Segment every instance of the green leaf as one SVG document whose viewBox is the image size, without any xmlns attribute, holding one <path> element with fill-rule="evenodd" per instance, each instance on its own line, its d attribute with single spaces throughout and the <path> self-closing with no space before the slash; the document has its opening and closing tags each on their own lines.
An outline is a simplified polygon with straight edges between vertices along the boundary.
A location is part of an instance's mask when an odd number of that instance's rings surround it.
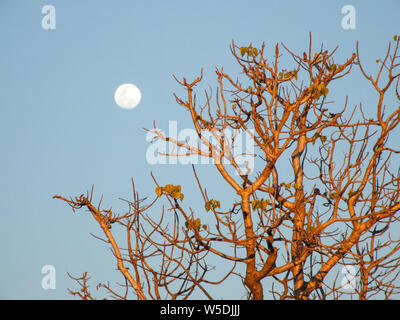
<svg viewBox="0 0 400 320">
<path fill-rule="evenodd" d="M 178 198 L 182 201 L 184 197 L 184 196 L 181 192 L 181 186 L 179 185 L 175 186 L 171 184 L 168 184 L 163 187 L 158 187 L 156 188 L 156 192 L 158 196 L 161 196 L 163 192 L 170 196 L 174 199 L 178 199 Z"/>
<path fill-rule="evenodd" d="M 270 205 L 270 202 L 267 198 L 266 200 L 262 199 L 260 200 L 253 200 L 252 203 L 252 208 L 253 210 L 258 209 L 265 211 L 268 205 Z"/>
<path fill-rule="evenodd" d="M 265 209 L 266 211 L 267 203 L 264 201 L 262 201 L 261 204 L 261 208 L 260 209 L 264 211 Z"/>
<path fill-rule="evenodd" d="M 219 208 L 220 206 L 220 201 L 212 199 L 208 201 L 205 204 L 205 208 L 207 212 L 212 208 L 213 209 Z"/>
<path fill-rule="evenodd" d="M 180 193 L 175 191 L 171 193 L 171 195 L 173 199 L 177 199 L 180 195 Z"/>
<path fill-rule="evenodd" d="M 326 97 L 329 92 L 329 89 L 325 87 L 320 91 L 323 96 Z"/>
<path fill-rule="evenodd" d="M 200 230 L 201 226 L 201 221 L 198 217 L 197 219 L 189 221 L 186 221 L 185 224 L 186 228 L 191 229 L 197 228 L 195 229 Z"/>
<path fill-rule="evenodd" d="M 199 230 L 201 226 L 201 220 L 198 218 L 194 220 L 194 227 L 195 227 Z"/>
<path fill-rule="evenodd" d="M 220 201 L 216 200 L 212 200 L 212 205 L 214 209 L 216 208 L 220 208 Z"/>
<path fill-rule="evenodd" d="M 319 53 L 315 53 L 313 61 L 315 63 L 319 63 L 321 61 L 321 57 Z"/>
</svg>

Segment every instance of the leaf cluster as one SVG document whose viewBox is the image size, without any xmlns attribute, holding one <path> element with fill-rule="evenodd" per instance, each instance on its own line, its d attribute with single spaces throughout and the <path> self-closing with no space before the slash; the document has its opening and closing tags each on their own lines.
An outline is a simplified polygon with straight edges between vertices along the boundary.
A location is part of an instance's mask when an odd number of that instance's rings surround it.
<svg viewBox="0 0 400 320">
<path fill-rule="evenodd" d="M 326 84 L 320 83 L 317 85 L 313 83 L 312 83 L 309 88 L 311 94 L 315 95 L 315 96 L 317 100 L 323 95 L 324 97 L 325 98 L 329 92 L 329 89 L 324 85 Z"/>
<path fill-rule="evenodd" d="M 278 78 L 281 80 L 285 79 L 286 80 L 290 80 L 294 77 L 297 81 L 298 77 L 298 71 L 296 70 L 291 70 L 287 71 L 286 69 L 282 69 L 282 71 L 278 74 Z"/>
<path fill-rule="evenodd" d="M 180 185 L 176 185 L 168 184 L 166 186 L 162 187 L 156 187 L 155 191 L 158 196 L 160 196 L 163 194 L 171 196 L 173 199 L 177 199 L 179 198 L 182 202 L 184 198 L 184 194 L 181 191 L 181 187 Z"/>
<path fill-rule="evenodd" d="M 257 57 L 259 54 L 259 52 L 257 48 L 253 48 L 252 45 L 247 46 L 249 47 L 241 47 L 240 50 L 241 56 L 244 57 L 247 53 L 247 57 Z"/>
<path fill-rule="evenodd" d="M 269 200 L 268 199 L 264 200 L 264 199 L 259 200 L 257 199 L 252 201 L 252 209 L 254 210 L 259 209 L 263 211 L 265 211 L 267 206 L 271 204 Z"/>
<path fill-rule="evenodd" d="M 221 208 L 220 207 L 220 201 L 212 199 L 206 202 L 205 203 L 205 208 L 208 213 L 211 209 Z"/>
<path fill-rule="evenodd" d="M 326 142 L 327 138 L 326 136 L 319 134 L 315 134 L 312 138 L 312 144 L 314 145 L 317 139 L 320 139 L 322 143 Z"/>
<path fill-rule="evenodd" d="M 196 218 L 185 222 L 185 224 L 186 228 L 199 231 L 200 231 L 202 227 L 202 229 L 207 230 L 207 225 L 203 224 L 202 226 L 201 224 L 201 220 L 200 218 Z"/>
</svg>

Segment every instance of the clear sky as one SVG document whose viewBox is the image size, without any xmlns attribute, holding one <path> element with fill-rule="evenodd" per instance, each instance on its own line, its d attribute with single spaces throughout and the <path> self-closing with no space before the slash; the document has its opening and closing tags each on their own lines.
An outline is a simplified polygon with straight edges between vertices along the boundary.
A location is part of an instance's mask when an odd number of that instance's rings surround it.
<svg viewBox="0 0 400 320">
<path fill-rule="evenodd" d="M 154 194 L 154 184 L 150 176 L 151 170 L 162 183 L 181 184 L 187 200 L 197 201 L 190 166 L 178 165 L 150 165 L 146 160 L 147 143 L 144 128 L 151 128 L 154 120 L 159 128 L 168 130 L 168 121 L 176 119 L 179 129 L 190 128 L 188 114 L 174 102 L 173 92 L 183 93 L 171 75 L 192 79 L 204 67 L 205 83 L 215 84 L 215 67 L 234 68 L 234 62 L 228 48 L 233 38 L 238 43 L 260 45 L 263 41 L 272 49 L 276 42 L 282 42 L 295 51 L 302 52 L 307 49 L 309 32 L 312 32 L 314 48 L 318 48 L 322 41 L 329 50 L 339 44 L 338 62 L 351 55 L 358 40 L 362 58 L 372 72 L 376 67 L 375 60 L 385 54 L 387 45 L 395 34 L 400 34 L 400 0 L 375 1 L 281 0 L 246 1 L 226 0 L 145 1 L 127 0 L 0 0 L 0 228 L 0 299 L 70 299 L 67 288 L 75 288 L 75 283 L 67 277 L 66 272 L 77 275 L 86 270 L 93 277 L 92 286 L 111 278 L 116 267 L 107 246 L 90 236 L 90 232 L 101 235 L 100 231 L 84 212 L 73 214 L 69 207 L 60 201 L 51 199 L 54 194 L 69 196 L 82 194 L 94 184 L 96 192 L 104 194 L 104 203 L 117 209 L 124 207 L 117 197 L 129 198 L 131 190 L 130 180 L 132 176 L 144 195 Z M 141 89 L 142 97 L 140 105 L 132 110 L 121 109 L 114 103 L 114 92 L 119 85 L 126 82 L 133 83 Z M 375 98 L 365 81 L 344 82 L 339 86 L 341 98 L 350 93 L 353 104 Z M 224 194 L 215 171 L 211 166 L 204 169 L 202 181 L 213 181 L 206 187 L 223 201 Z M 44 290 L 41 285 L 43 265 L 53 265 L 56 270 L 56 290 Z M 52 4 L 56 10 L 56 30 L 42 29 L 42 6 Z M 356 30 L 342 29 L 342 7 L 349 4 L 356 8 Z M 216 291 L 216 297 L 234 298 L 242 295 L 234 291 L 228 294 Z"/>
</svg>

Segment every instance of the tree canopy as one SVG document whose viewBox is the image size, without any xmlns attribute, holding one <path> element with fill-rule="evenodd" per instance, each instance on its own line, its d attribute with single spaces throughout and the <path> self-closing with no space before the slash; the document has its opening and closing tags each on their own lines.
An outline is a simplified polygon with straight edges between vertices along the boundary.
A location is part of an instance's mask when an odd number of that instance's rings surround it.
<svg viewBox="0 0 400 320">
<path fill-rule="evenodd" d="M 238 200 L 230 204 L 208 196 L 206 186 L 211 181 L 202 181 L 193 165 L 193 179 L 204 213 L 194 210 L 184 197 L 185 186 L 171 184 L 172 180 L 161 183 L 154 177 L 154 191 L 144 198 L 140 196 L 132 179 L 133 199 L 125 200 L 129 209 L 124 213 L 117 213 L 93 203 L 93 190 L 79 197 L 67 198 L 57 195 L 74 209 L 87 208 L 104 232 L 105 240 L 111 247 L 119 270 L 126 281 L 120 293 L 106 284 L 101 284 L 114 298 L 127 299 L 133 294 L 139 299 L 187 299 L 198 293 L 213 299 L 213 286 L 225 286 L 231 277 L 240 277 L 249 299 L 264 299 L 267 291 L 276 299 L 336 299 L 350 295 L 359 299 L 367 299 L 377 296 L 388 298 L 399 295 L 400 241 L 398 237 L 400 201 L 399 147 L 396 138 L 399 133 L 400 109 L 398 48 L 400 36 L 394 36 L 383 58 L 377 60 L 378 72 L 371 76 L 361 60 L 357 42 L 355 52 L 344 61 L 336 61 L 334 56 L 338 49 L 329 50 L 322 46 L 313 52 L 311 37 L 305 52 L 295 52 L 282 44 L 276 44 L 273 57 L 266 57 L 264 44 L 257 48 L 254 44 L 239 46 L 233 41 L 230 47 L 232 55 L 242 72 L 236 76 L 227 74 L 222 67 L 216 69 L 217 86 L 204 92 L 204 103 L 199 102 L 197 88 L 203 79 L 203 72 L 193 81 L 175 78 L 178 84 L 187 91 L 184 97 L 175 96 L 177 104 L 189 112 L 198 141 L 193 144 L 167 136 L 154 126 L 151 131 L 156 139 L 177 145 L 181 153 L 177 156 L 198 155 L 212 159 L 217 172 L 226 182 L 221 187 L 236 193 Z M 358 69 L 376 94 L 376 101 L 368 101 L 369 111 L 365 111 L 362 104 L 350 106 L 345 92 L 335 93 L 342 96 L 343 101 L 331 101 L 332 83 L 348 75 Z M 238 162 L 246 151 L 237 152 L 235 142 L 243 133 L 251 137 L 251 161 Z M 88 289 L 86 272 L 82 277 L 75 277 L 82 289 L 70 292 L 84 299 L 94 298 Z M 209 263 L 211 257 L 230 267 L 218 280 L 209 276 L 216 267 Z M 331 275 L 338 266 L 352 275 L 347 283 Z M 294 65 L 290 68 L 279 65 L 282 54 L 291 57 Z M 114 232 L 125 232 L 126 243 L 117 243 Z M 161 212 L 154 205 L 164 200 Z M 208 224 L 201 220 L 205 211 L 208 216 Z M 272 284 L 271 288 L 264 286 L 268 278 Z M 227 137 L 226 130 L 234 134 Z"/>
</svg>

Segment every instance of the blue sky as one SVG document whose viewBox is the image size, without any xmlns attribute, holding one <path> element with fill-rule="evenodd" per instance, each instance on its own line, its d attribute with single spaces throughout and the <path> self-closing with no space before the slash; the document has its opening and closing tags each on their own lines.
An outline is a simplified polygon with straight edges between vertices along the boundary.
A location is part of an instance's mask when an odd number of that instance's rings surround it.
<svg viewBox="0 0 400 320">
<path fill-rule="evenodd" d="M 0 261 L 0 299 L 70 299 L 66 288 L 75 286 L 65 272 L 77 275 L 86 270 L 93 276 L 93 285 L 110 278 L 110 269 L 114 275 L 115 266 L 108 248 L 88 233 L 101 234 L 86 214 L 73 214 L 68 206 L 51 198 L 54 194 L 79 195 L 95 184 L 95 191 L 104 193 L 105 205 L 122 206 L 117 197 L 130 197 L 130 177 L 134 179 L 145 196 L 155 191 L 150 171 L 163 183 L 181 184 L 189 201 L 196 198 L 190 166 L 174 165 L 148 165 L 145 156 L 148 145 L 143 128 L 151 128 L 154 120 L 159 128 L 168 129 L 168 121 L 177 120 L 179 129 L 190 127 L 188 114 L 174 102 L 173 92 L 183 93 L 171 75 L 193 79 L 204 67 L 205 83 L 215 84 L 215 66 L 236 70 L 228 48 L 233 38 L 238 44 L 260 45 L 264 41 L 271 52 L 276 42 L 284 42 L 289 48 L 302 52 L 307 49 L 309 32 L 312 32 L 314 48 L 318 48 L 322 41 L 329 50 L 339 45 L 337 59 L 342 61 L 354 52 L 356 41 L 360 44 L 361 57 L 372 72 L 376 66 L 375 60 L 385 54 L 387 45 L 395 33 L 400 35 L 400 1 L 388 1 L 253 1 L 201 1 L 45 0 L 0 0 L 0 144 L 1 148 L 0 167 L 0 239 L 2 254 Z M 134 83 L 143 92 L 140 106 L 132 110 L 123 110 L 115 105 L 114 96 L 115 89 L 124 82 Z M 375 98 L 367 83 L 351 78 L 338 85 L 340 96 L 351 94 L 351 102 L 370 101 Z M 56 266 L 57 286 L 55 290 L 44 290 L 41 286 L 41 267 L 48 264 Z M 356 8 L 356 30 L 344 30 L 341 26 L 341 8 L 349 3 Z M 41 28 L 42 6 L 52 4 L 56 10 L 56 30 L 45 30 Z M 206 188 L 223 199 L 220 180 L 213 168 L 205 168 L 202 180 L 214 182 Z"/>
</svg>

